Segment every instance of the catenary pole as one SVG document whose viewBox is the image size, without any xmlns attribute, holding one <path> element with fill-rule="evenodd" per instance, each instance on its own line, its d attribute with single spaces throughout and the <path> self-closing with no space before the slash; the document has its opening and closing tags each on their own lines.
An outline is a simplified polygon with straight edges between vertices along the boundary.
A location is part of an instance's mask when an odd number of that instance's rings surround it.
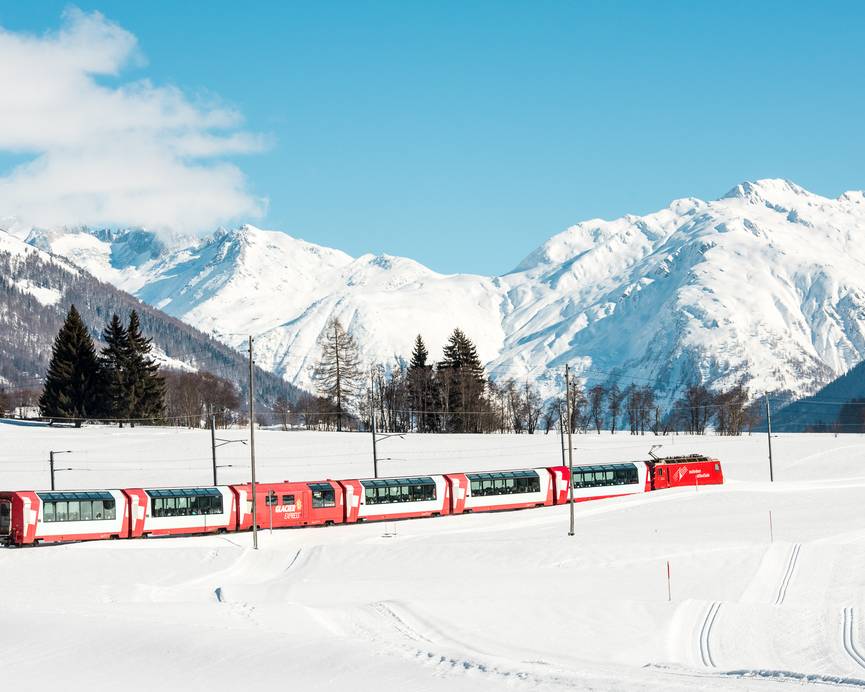
<svg viewBox="0 0 865 692">
<path fill-rule="evenodd" d="M 559 415 L 559 421 L 561 449 L 562 461 L 562 465 L 565 466 L 566 464 L 565 454 L 564 433 L 564 427 L 565 423 L 561 405 L 560 403 L 558 407 Z"/>
<path fill-rule="evenodd" d="M 256 498 L 257 492 L 255 466 L 254 423 L 254 379 L 253 338 L 250 334 L 249 339 L 249 403 L 250 447 L 251 477 L 252 515 L 253 549 L 258 550 L 257 519 L 257 505 Z"/>
<path fill-rule="evenodd" d="M 574 505 L 573 490 L 573 451 L 571 437 L 571 427 L 568 422 L 568 455 L 569 477 L 568 483 L 569 489 L 568 493 L 570 514 L 570 523 L 569 536 L 573 536 L 575 532 Z M 569 380 L 569 367 L 566 363 L 565 372 L 566 406 L 567 421 L 571 421 L 570 401 L 567 395 L 570 391 Z"/>
<path fill-rule="evenodd" d="M 767 393 L 764 394 L 767 418 L 767 432 L 768 448 L 769 462 L 770 482 L 774 482 L 773 469 L 773 464 L 772 445 L 771 438 L 772 434 L 771 421 L 771 414 L 769 398 Z"/>
<path fill-rule="evenodd" d="M 216 440 L 215 435 L 215 415 L 211 404 L 210 411 L 210 427 L 211 435 L 212 457 L 213 484 L 214 486 L 218 485 L 217 476 Z"/>
<path fill-rule="evenodd" d="M 61 454 L 72 453 L 72 450 L 61 450 L 57 451 L 51 450 L 49 453 L 50 483 L 50 489 L 55 491 L 55 454 Z M 60 469 L 63 470 L 73 470 L 71 469 Z"/>
<path fill-rule="evenodd" d="M 372 438 L 373 462 L 374 478 L 378 478 L 377 461 L 377 443 L 376 439 L 377 435 L 376 430 L 375 402 L 374 391 L 374 375 L 371 371 L 370 376 L 370 414 Z"/>
</svg>

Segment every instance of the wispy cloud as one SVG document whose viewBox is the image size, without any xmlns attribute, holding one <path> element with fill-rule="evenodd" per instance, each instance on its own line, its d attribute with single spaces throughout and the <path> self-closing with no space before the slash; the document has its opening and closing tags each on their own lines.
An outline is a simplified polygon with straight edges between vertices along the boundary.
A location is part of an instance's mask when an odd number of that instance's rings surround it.
<svg viewBox="0 0 865 692">
<path fill-rule="evenodd" d="M 38 36 L 8 31 L 0 27 L 0 150 L 32 157 L 0 178 L 0 217 L 12 215 L 34 225 L 49 226 L 65 224 L 132 225 L 183 232 L 201 231 L 241 218 L 261 216 L 267 201 L 250 194 L 244 173 L 223 157 L 260 151 L 267 144 L 262 137 L 242 129 L 242 117 L 237 111 L 220 104 L 198 102 L 176 87 L 155 85 L 148 80 L 124 82 L 104 77 L 119 77 L 127 66 L 144 63 L 133 34 L 99 14 L 72 9 L 65 11 L 61 30 Z"/>
</svg>

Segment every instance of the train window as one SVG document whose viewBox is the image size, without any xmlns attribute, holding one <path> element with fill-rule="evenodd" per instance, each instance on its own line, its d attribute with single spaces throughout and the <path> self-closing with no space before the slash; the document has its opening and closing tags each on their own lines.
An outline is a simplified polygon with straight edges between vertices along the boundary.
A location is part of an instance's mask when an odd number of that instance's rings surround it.
<svg viewBox="0 0 865 692">
<path fill-rule="evenodd" d="M 115 502 L 111 494 L 104 491 L 72 491 L 68 492 L 51 492 L 38 494 L 43 503 L 43 521 L 48 522 L 81 521 L 112 519 L 116 518 Z"/>
<path fill-rule="evenodd" d="M 332 486 L 327 483 L 312 483 L 307 485 L 312 492 L 312 508 L 327 508 L 336 506 L 335 497 L 335 492 Z"/>
<path fill-rule="evenodd" d="M 282 504 L 287 505 L 294 505 L 295 503 L 295 496 L 293 495 L 283 495 L 282 498 Z"/>
<path fill-rule="evenodd" d="M 212 487 L 205 488 L 151 489 L 144 491 L 151 497 L 151 515 L 155 518 L 217 514 L 223 514 L 223 497 L 218 488 Z"/>
<path fill-rule="evenodd" d="M 580 488 L 635 484 L 639 481 L 637 467 L 633 464 L 616 464 L 578 467 L 574 469 L 573 480 L 573 487 Z"/>
<path fill-rule="evenodd" d="M 0 501 L 0 535 L 9 535 L 11 532 L 11 504 L 7 501 Z"/>
<path fill-rule="evenodd" d="M 471 496 L 490 496 L 510 494 L 520 494 L 540 491 L 540 479 L 537 472 L 531 470 L 489 473 L 466 474 L 470 481 Z"/>
<path fill-rule="evenodd" d="M 418 478 L 392 479 L 380 479 L 363 481 L 365 504 L 378 504 L 427 501 L 436 500 L 436 486 L 432 478 L 426 477 Z"/>
</svg>

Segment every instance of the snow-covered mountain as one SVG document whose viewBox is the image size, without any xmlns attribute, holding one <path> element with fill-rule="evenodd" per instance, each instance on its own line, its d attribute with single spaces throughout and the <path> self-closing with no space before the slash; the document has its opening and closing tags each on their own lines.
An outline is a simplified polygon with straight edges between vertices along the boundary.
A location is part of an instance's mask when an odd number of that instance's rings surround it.
<svg viewBox="0 0 865 692">
<path fill-rule="evenodd" d="M 75 304 L 94 338 L 98 339 L 108 318 L 114 311 L 125 318 L 133 308 L 138 311 L 144 333 L 153 338 L 153 357 L 164 366 L 178 371 L 203 369 L 243 386 L 247 380 L 248 364 L 245 356 L 182 322 L 140 302 L 137 298 L 111 285 L 100 281 L 81 267 L 57 255 L 24 242 L 17 231 L 14 235 L 0 228 L 0 388 L 11 385 L 15 389 L 40 389 L 51 353 L 53 342 L 71 304 Z M 298 393 L 283 380 L 269 372 L 259 372 L 257 391 L 262 402 L 272 402 L 278 394 L 291 395 Z M 58 243 L 86 244 L 86 238 L 77 236 L 79 232 L 55 236 Z"/>
<path fill-rule="evenodd" d="M 167 241 L 145 231 L 94 231 L 87 229 L 30 232 L 28 242 L 61 255 L 169 313 L 238 346 L 248 332 L 257 335 L 259 363 L 299 385 L 307 385 L 319 335 L 329 316 L 336 314 L 356 336 L 369 362 L 387 362 L 409 354 L 415 334 L 421 333 L 435 354 L 455 325 L 475 339 L 493 377 L 528 377 L 545 382 L 551 392 L 566 361 L 592 382 L 617 377 L 621 383 L 652 383 L 669 393 L 695 378 L 719 386 L 743 380 L 754 390 L 790 390 L 797 395 L 810 393 L 865 358 L 865 194 L 852 191 L 828 200 L 785 180 L 763 180 L 740 184 L 719 200 L 682 199 L 651 215 L 584 221 L 551 238 L 509 273 L 499 277 L 438 274 L 407 258 L 366 255 L 356 258 L 276 232 L 245 226 L 196 241 L 175 238 Z"/>
</svg>

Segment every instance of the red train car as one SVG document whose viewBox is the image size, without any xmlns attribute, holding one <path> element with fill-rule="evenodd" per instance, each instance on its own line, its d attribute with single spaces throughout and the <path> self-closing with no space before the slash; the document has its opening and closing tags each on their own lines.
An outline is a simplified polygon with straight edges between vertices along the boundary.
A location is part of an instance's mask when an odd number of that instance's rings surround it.
<svg viewBox="0 0 865 692">
<path fill-rule="evenodd" d="M 94 540 L 113 538 L 124 538 L 128 536 L 129 514 L 128 499 L 121 490 L 79 490 L 75 491 L 34 491 L 0 492 L 0 516 L 6 516 L 0 523 L 0 533 L 6 542 L 17 545 L 25 545 L 43 542 Z"/>
<path fill-rule="evenodd" d="M 235 494 L 229 486 L 207 486 L 205 487 L 149 488 L 127 489 L 123 491 L 129 500 L 130 512 L 129 537 L 157 536 L 213 533 L 237 530 L 238 501 Z"/>
<path fill-rule="evenodd" d="M 424 517 L 450 514 L 450 485 L 443 475 L 397 478 L 348 480 L 339 481 L 345 492 L 346 523 Z"/>
<path fill-rule="evenodd" d="M 673 487 L 723 484 L 723 474 L 719 460 L 701 455 L 692 455 L 660 458 L 647 463 L 652 470 L 652 489 L 656 490 Z"/>
<path fill-rule="evenodd" d="M 257 524 L 258 528 L 277 528 L 339 524 L 345 521 L 344 489 L 338 482 L 329 480 L 313 482 L 256 483 L 256 502 Z M 240 507 L 238 518 L 238 530 L 252 529 L 252 517 L 251 484 L 232 486 Z"/>
<path fill-rule="evenodd" d="M 451 503 L 451 512 L 455 514 L 484 511 L 498 511 L 550 505 L 566 501 L 567 497 L 567 467 L 554 467 L 475 473 L 445 474 L 450 487 Z"/>
</svg>

